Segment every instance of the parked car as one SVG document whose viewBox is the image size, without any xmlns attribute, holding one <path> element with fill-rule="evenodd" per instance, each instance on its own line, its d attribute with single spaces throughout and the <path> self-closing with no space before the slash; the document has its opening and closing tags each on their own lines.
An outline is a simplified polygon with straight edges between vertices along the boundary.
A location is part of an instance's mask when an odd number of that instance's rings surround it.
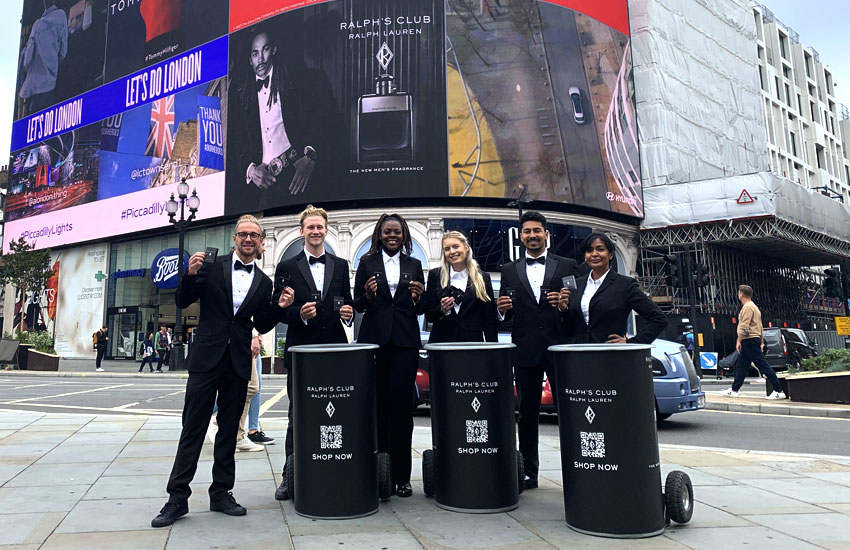
<svg viewBox="0 0 850 550">
<path fill-rule="evenodd" d="M 574 119 L 577 124 L 584 124 L 585 118 L 582 102 L 582 95 L 580 89 L 576 87 L 570 87 L 569 93 L 574 113 Z"/>
<path fill-rule="evenodd" d="M 653 380 L 656 408 L 656 417 L 659 422 L 668 419 L 672 414 L 705 408 L 705 394 L 702 390 L 700 380 L 697 376 L 693 363 L 685 347 L 679 343 L 658 339 L 653 342 L 651 353 Z M 427 350 L 421 349 L 416 381 L 417 391 L 417 405 L 430 404 L 430 382 Z M 555 410 L 551 387 L 548 379 L 544 376 L 541 400 L 541 412 L 555 414 Z M 499 342 L 510 342 L 510 333 L 499 333 Z M 422 332 L 423 345 L 427 342 L 428 332 Z"/>
<path fill-rule="evenodd" d="M 794 328 L 781 328 L 781 332 L 785 339 L 788 362 L 791 366 L 799 368 L 803 359 L 814 357 L 818 355 L 815 348 L 816 342 L 809 339 L 807 335 L 803 330 Z"/>
<path fill-rule="evenodd" d="M 777 327 L 768 327 L 763 329 L 764 351 L 765 358 L 770 366 L 777 372 L 787 370 L 788 362 L 788 348 L 781 329 Z"/>
</svg>

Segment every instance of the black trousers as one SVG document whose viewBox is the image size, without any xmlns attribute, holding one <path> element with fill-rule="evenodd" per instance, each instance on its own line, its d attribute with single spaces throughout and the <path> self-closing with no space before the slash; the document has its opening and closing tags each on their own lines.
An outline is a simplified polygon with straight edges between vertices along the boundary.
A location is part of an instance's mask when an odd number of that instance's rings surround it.
<svg viewBox="0 0 850 550">
<path fill-rule="evenodd" d="M 101 368 L 101 364 L 104 356 L 105 355 L 106 347 L 104 346 L 102 347 L 98 347 L 96 351 L 96 368 Z"/>
<path fill-rule="evenodd" d="M 415 394 L 415 381 L 418 362 L 418 348 L 399 347 L 392 344 L 385 344 L 376 351 L 376 386 L 378 451 L 389 453 L 392 464 L 392 483 L 397 484 L 410 482 L 412 460 L 411 455 L 413 427 L 412 413 Z"/>
<path fill-rule="evenodd" d="M 294 392 L 292 384 L 292 369 L 290 368 L 287 373 L 287 395 L 289 402 L 288 406 L 287 427 L 284 446 L 285 448 L 285 458 L 292 454 L 293 454 L 293 394 Z M 284 461 L 283 479 L 285 480 L 286 468 L 286 460 Z"/>
<path fill-rule="evenodd" d="M 206 436 L 206 432 L 217 396 L 218 410 L 217 416 L 218 428 L 214 446 L 214 460 L 209 494 L 211 499 L 218 498 L 233 488 L 235 477 L 235 461 L 236 439 L 239 423 L 246 399 L 248 380 L 238 376 L 233 367 L 228 346 L 216 367 L 207 372 L 190 372 L 186 387 L 186 393 L 182 417 L 183 426 L 174 463 L 167 486 L 170 502 L 186 502 L 191 494 L 190 483 L 196 471 L 198 459 Z"/>
<path fill-rule="evenodd" d="M 536 478 L 539 471 L 539 459 L 538 450 L 539 436 L 538 432 L 543 379 L 544 371 L 549 380 L 555 405 L 557 410 L 557 395 L 554 363 L 544 354 L 538 364 L 532 367 L 515 368 L 514 372 L 519 402 L 519 417 L 518 422 L 519 448 L 522 453 L 526 477 Z"/>
<path fill-rule="evenodd" d="M 732 386 L 732 391 L 739 391 L 742 386 L 749 371 L 750 363 L 754 364 L 758 371 L 765 375 L 768 381 L 776 392 L 781 392 L 782 389 L 774 370 L 768 363 L 761 348 L 761 338 L 748 338 L 741 340 L 741 350 L 736 363 L 735 374 Z"/>
</svg>

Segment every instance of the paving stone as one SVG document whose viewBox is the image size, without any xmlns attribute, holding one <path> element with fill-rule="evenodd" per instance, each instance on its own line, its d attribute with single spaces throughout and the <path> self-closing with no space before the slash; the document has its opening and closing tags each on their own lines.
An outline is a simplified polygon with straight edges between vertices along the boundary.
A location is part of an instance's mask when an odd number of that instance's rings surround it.
<svg viewBox="0 0 850 550">
<path fill-rule="evenodd" d="M 250 510 L 245 517 L 232 517 L 219 513 L 212 512 L 194 513 L 176 522 L 171 528 L 166 550 L 207 550 L 214 548 L 218 550 L 267 550 L 271 548 L 281 550 L 292 548 L 280 508 L 268 510 Z"/>
<path fill-rule="evenodd" d="M 351 533 L 324 535 L 300 536 L 293 536 L 293 542 L 297 550 L 325 550 L 329 548 L 343 548 L 347 550 L 372 549 L 383 548 L 397 550 L 419 550 L 423 548 L 414 536 L 407 532 L 396 532 L 392 533 Z"/>
<path fill-rule="evenodd" d="M 259 481 L 236 481 L 232 493 L 239 504 L 250 510 L 266 509 L 270 508 L 279 509 L 279 505 L 273 496 L 277 485 L 270 479 Z M 192 492 L 189 501 L 190 510 L 204 511 L 209 509 L 209 496 L 208 491 L 209 483 L 194 482 L 190 485 Z M 164 491 L 165 484 L 162 485 Z"/>
<path fill-rule="evenodd" d="M 673 463 L 688 467 L 719 466 L 739 466 L 741 461 L 725 453 L 683 450 L 682 449 L 670 450 L 661 449 L 660 456 L 662 463 Z"/>
<path fill-rule="evenodd" d="M 0 488 L 0 510 L 18 513 L 61 512 L 69 512 L 74 506 L 88 491 L 90 485 L 80 485 L 58 486 L 49 485 L 37 487 L 10 487 Z"/>
<path fill-rule="evenodd" d="M 120 458 L 133 458 L 138 457 L 142 458 L 151 457 L 174 457 L 176 453 L 178 445 L 176 440 L 168 441 L 131 441 L 120 453 Z"/>
<path fill-rule="evenodd" d="M 690 529 L 687 525 L 666 530 L 665 536 L 677 541 L 694 550 L 712 550 L 738 548 L 745 548 L 749 550 L 815 550 L 819 547 L 761 526 L 745 527 L 727 527 L 696 529 Z"/>
<path fill-rule="evenodd" d="M 77 432 L 66 439 L 63 444 L 66 445 L 100 445 L 107 444 L 126 445 L 133 437 L 133 432 Z"/>
<path fill-rule="evenodd" d="M 687 550 L 687 547 L 664 536 L 659 536 L 641 539 L 617 539 L 586 535 L 573 530 L 562 520 L 560 521 L 531 521 L 526 524 L 528 529 L 555 548 L 567 550 L 643 550 Z"/>
<path fill-rule="evenodd" d="M 435 548 L 440 546 L 457 547 L 471 547 L 490 548 L 508 545 L 520 545 L 540 540 L 537 536 L 515 519 L 506 513 L 477 515 L 472 522 L 469 514 L 451 513 L 436 509 L 416 514 L 397 513 L 404 524 L 416 537 L 425 548 Z"/>
<path fill-rule="evenodd" d="M 70 416 L 52 415 L 47 415 L 33 422 L 29 427 L 34 428 L 46 425 L 55 426 L 61 425 L 64 426 L 75 426 L 82 427 L 95 419 L 95 415 L 74 415 Z"/>
<path fill-rule="evenodd" d="M 165 547 L 170 531 L 165 529 L 157 530 L 149 529 L 145 531 L 134 531 L 91 533 L 74 533 L 52 534 L 41 548 L 41 550 L 161 550 Z"/>
<path fill-rule="evenodd" d="M 757 479 L 800 478 L 798 474 L 784 470 L 771 468 L 757 464 L 750 463 L 745 465 L 717 467 L 715 466 L 707 466 L 696 468 L 706 473 L 730 480 Z"/>
<path fill-rule="evenodd" d="M 744 518 L 724 511 L 705 504 L 695 500 L 693 515 L 691 521 L 682 528 L 728 527 L 752 526 L 753 523 Z"/>
<path fill-rule="evenodd" d="M 0 545 L 41 544 L 51 533 L 65 516 L 65 512 L 47 512 L 41 513 L 0 514 Z"/>
<path fill-rule="evenodd" d="M 778 479 L 767 482 L 759 482 L 759 480 L 742 480 L 742 482 L 751 485 L 757 485 L 772 493 L 814 504 L 835 503 L 850 503 L 850 487 L 831 483 L 818 479 L 796 478 L 798 479 Z"/>
<path fill-rule="evenodd" d="M 385 503 L 380 505 L 377 513 L 364 517 L 345 520 L 318 520 L 298 515 L 295 511 L 293 500 L 282 501 L 283 509 L 287 525 L 293 537 L 300 536 L 304 537 L 330 535 L 376 532 L 384 533 L 405 532 L 405 527 L 396 516 L 392 508 Z M 421 502 L 417 510 L 433 510 L 433 504 L 428 506 Z M 406 500 L 424 500 L 424 498 L 418 499 L 414 496 Z"/>
<path fill-rule="evenodd" d="M 850 548 L 850 516 L 837 513 L 826 513 L 824 514 L 796 514 L 774 515 L 758 515 L 746 516 L 746 519 L 787 535 L 828 548 Z"/>
<path fill-rule="evenodd" d="M 670 472 L 675 470 L 684 472 L 690 477 L 693 487 L 711 485 L 729 485 L 733 483 L 730 479 L 703 471 L 707 468 L 692 468 L 683 466 L 676 464 L 668 464 L 662 463 L 661 467 L 662 477 L 662 485 Z"/>
<path fill-rule="evenodd" d="M 48 444 L 57 445 L 65 441 L 75 433 L 73 430 L 66 430 L 62 429 L 57 431 L 31 431 L 21 430 L 14 434 L 3 439 L 2 444 Z"/>
<path fill-rule="evenodd" d="M 163 498 L 137 498 L 135 499 L 89 500 L 81 500 L 56 528 L 56 533 L 84 533 L 145 530 L 150 529 L 150 520 L 156 516 L 165 503 Z"/>
<path fill-rule="evenodd" d="M 117 500 L 137 498 L 156 498 L 167 499 L 168 495 L 165 490 L 168 479 L 168 475 L 156 476 L 136 475 L 132 476 L 103 476 L 94 483 L 84 497 L 85 500 L 103 500 L 110 499 Z"/>
<path fill-rule="evenodd" d="M 58 444 L 45 442 L 28 444 L 6 444 L 0 440 L 0 461 L 17 461 L 30 459 L 34 461 L 39 459 L 54 448 Z"/>
<path fill-rule="evenodd" d="M 109 463 L 90 462 L 92 463 L 62 464 L 33 464 L 6 483 L 3 487 L 29 487 L 54 486 L 91 485 L 95 483 Z"/>
<path fill-rule="evenodd" d="M 705 486 L 694 492 L 695 499 L 701 502 L 735 515 L 758 514 L 815 513 L 823 510 L 799 500 L 784 497 L 772 492 L 745 485 L 736 485 L 734 486 Z M 767 482 L 761 482 L 765 487 L 767 483 L 773 484 L 781 480 L 771 480 Z"/>
<path fill-rule="evenodd" d="M 85 445 L 87 446 L 60 444 L 37 461 L 36 464 L 65 464 L 91 461 L 92 462 L 110 462 L 117 457 L 124 447 L 124 444 L 110 445 Z"/>
<path fill-rule="evenodd" d="M 7 482 L 12 479 L 33 463 L 35 459 L 16 460 L 5 460 L 0 461 L 0 486 L 3 486 Z"/>
<path fill-rule="evenodd" d="M 846 486 L 850 486 L 850 471 L 842 471 L 840 472 L 813 472 L 806 475 L 810 477 L 834 484 L 838 484 Z"/>
<path fill-rule="evenodd" d="M 155 429 L 150 429 L 147 423 L 144 428 L 133 435 L 132 439 L 134 442 L 153 441 L 178 441 L 181 431 L 180 427 L 174 428 L 170 427 L 166 427 Z"/>
<path fill-rule="evenodd" d="M 17 433 L 17 431 L 16 430 L 8 429 L 0 429 L 0 440 L 5 439 L 5 438 Z"/>
<path fill-rule="evenodd" d="M 103 474 L 105 476 L 155 475 L 163 475 L 168 476 L 173 466 L 174 457 L 141 457 L 127 458 L 117 457 L 109 466 Z"/>
<path fill-rule="evenodd" d="M 130 432 L 134 433 L 140 429 L 145 422 L 141 420 L 107 421 L 98 420 L 89 423 L 79 430 L 80 433 L 100 433 L 123 432 Z"/>
<path fill-rule="evenodd" d="M 814 459 L 800 461 L 790 461 L 766 462 L 765 465 L 773 468 L 800 473 L 808 475 L 811 473 L 830 472 L 850 472 L 850 465 L 830 460 Z"/>
</svg>

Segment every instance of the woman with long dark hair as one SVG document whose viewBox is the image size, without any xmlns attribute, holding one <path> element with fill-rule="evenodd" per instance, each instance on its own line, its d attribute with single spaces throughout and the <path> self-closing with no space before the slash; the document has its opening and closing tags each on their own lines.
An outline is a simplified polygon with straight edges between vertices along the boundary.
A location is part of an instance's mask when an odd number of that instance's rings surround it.
<svg viewBox="0 0 850 550">
<path fill-rule="evenodd" d="M 591 269 L 590 273 L 578 279 L 576 291 L 570 296 L 568 310 L 564 313 L 569 343 L 637 343 L 650 344 L 662 333 L 667 323 L 664 313 L 640 289 L 635 279 L 617 273 L 611 266 L 615 248 L 610 238 L 603 233 L 596 232 L 590 234 L 581 245 L 587 266 Z M 634 310 L 646 321 L 633 337 L 627 338 L 627 324 L 630 313 Z"/>
<path fill-rule="evenodd" d="M 421 344 L 417 317 L 423 310 L 424 277 L 420 261 L 411 257 L 412 240 L 406 221 L 399 214 L 384 214 L 378 221 L 373 232 L 370 250 L 360 258 L 354 285 L 354 306 L 356 311 L 364 313 L 357 341 L 379 345 L 376 355 L 378 450 L 390 454 L 392 465 L 392 479 L 395 494 L 401 497 L 411 497 L 411 448 L 413 427 L 412 408 L 419 349 Z"/>
<path fill-rule="evenodd" d="M 428 343 L 483 341 L 496 342 L 498 337 L 497 326 L 497 311 L 489 274 L 482 272 L 473 257 L 472 251 L 464 234 L 457 231 L 449 231 L 443 234 L 441 268 L 429 271 L 426 295 L 426 319 L 433 324 Z"/>
</svg>

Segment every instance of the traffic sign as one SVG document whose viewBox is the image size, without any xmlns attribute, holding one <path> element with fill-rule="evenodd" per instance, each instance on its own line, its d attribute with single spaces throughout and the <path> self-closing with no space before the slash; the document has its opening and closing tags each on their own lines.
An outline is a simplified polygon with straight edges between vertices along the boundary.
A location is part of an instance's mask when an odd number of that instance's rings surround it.
<svg viewBox="0 0 850 550">
<path fill-rule="evenodd" d="M 841 335 L 850 336 L 850 317 L 839 317 L 834 317 L 837 335 Z"/>
<path fill-rule="evenodd" d="M 700 352 L 700 363 L 702 370 L 716 370 L 718 363 L 718 352 Z"/>
</svg>

